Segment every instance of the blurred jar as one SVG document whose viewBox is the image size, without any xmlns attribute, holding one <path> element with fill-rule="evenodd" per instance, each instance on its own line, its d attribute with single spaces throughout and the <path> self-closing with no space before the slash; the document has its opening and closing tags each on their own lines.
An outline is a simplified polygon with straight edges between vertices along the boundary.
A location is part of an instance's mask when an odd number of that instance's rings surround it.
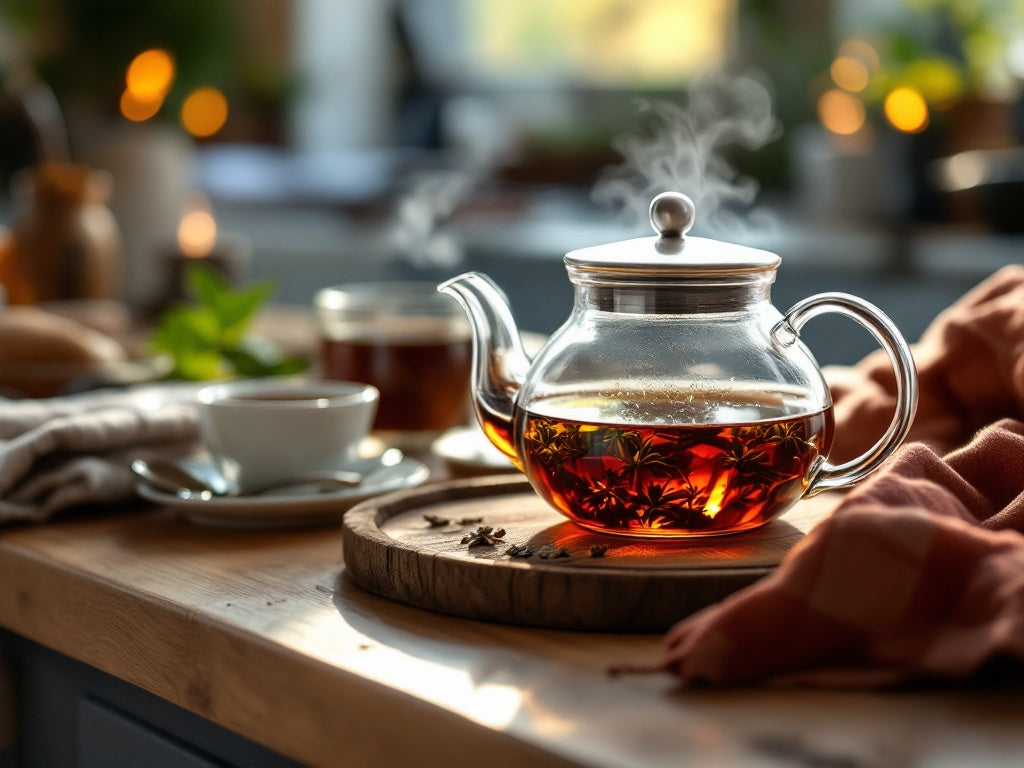
<svg viewBox="0 0 1024 768">
<path fill-rule="evenodd" d="M 112 189 L 112 179 L 109 173 L 81 165 L 60 163 L 47 163 L 19 171 L 13 182 L 14 213 L 12 218 L 10 251 L 4 261 L 3 278 L 10 304 L 21 304 L 70 299 L 113 299 L 118 293 L 122 254 L 122 239 L 116 220 L 107 206 Z"/>
</svg>

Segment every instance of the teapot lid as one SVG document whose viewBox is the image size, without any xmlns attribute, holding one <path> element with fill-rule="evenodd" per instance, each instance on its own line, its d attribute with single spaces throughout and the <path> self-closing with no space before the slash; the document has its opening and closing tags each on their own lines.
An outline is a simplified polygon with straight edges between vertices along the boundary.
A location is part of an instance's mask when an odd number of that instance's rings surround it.
<svg viewBox="0 0 1024 768">
<path fill-rule="evenodd" d="M 653 198 L 650 207 L 650 221 L 658 236 L 638 238 L 570 251 L 565 257 L 566 264 L 584 271 L 640 277 L 695 277 L 744 275 L 775 271 L 782 259 L 772 252 L 717 240 L 686 235 L 695 220 L 696 207 L 689 197 L 677 192 L 664 192 Z"/>
</svg>

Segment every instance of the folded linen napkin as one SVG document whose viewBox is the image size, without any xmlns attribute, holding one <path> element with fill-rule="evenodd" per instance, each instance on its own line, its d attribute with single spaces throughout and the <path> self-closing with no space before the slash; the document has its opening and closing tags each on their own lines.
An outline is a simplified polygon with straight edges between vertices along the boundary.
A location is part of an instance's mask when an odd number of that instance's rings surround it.
<svg viewBox="0 0 1024 768">
<path fill-rule="evenodd" d="M 917 441 L 904 446 L 878 475 L 850 493 L 831 516 L 808 534 L 769 577 L 680 622 L 666 634 L 663 658 L 653 668 L 673 672 L 685 681 L 718 684 L 755 683 L 875 686 L 922 678 L 966 678 L 996 659 L 1024 664 L 1024 403 L 1024 267 L 1006 267 L 937 317 L 915 348 L 921 379 L 920 409 L 911 436 Z M 844 438 L 835 460 L 849 458 L 870 446 L 891 419 L 896 389 L 886 360 L 871 355 L 835 385 L 837 438 Z"/>
<path fill-rule="evenodd" d="M 0 400 L 0 524 L 17 521 L 42 521 L 67 508 L 80 505 L 124 502 L 132 497 L 134 482 L 128 466 L 134 457 L 155 453 L 179 455 L 194 448 L 198 435 L 197 417 L 191 400 L 195 392 L 195 385 L 168 384 L 147 386 L 128 390 L 109 390 L 41 400 Z"/>
</svg>

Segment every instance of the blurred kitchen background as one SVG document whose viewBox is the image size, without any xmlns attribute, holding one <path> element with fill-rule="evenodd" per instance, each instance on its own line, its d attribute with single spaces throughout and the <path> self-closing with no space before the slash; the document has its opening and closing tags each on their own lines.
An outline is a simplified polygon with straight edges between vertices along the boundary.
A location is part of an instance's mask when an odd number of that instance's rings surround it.
<svg viewBox="0 0 1024 768">
<path fill-rule="evenodd" d="M 522 329 L 549 333 L 568 315 L 572 295 L 560 258 L 571 249 L 649 233 L 646 206 L 655 193 L 673 188 L 691 194 L 698 206 L 696 233 L 773 250 L 784 258 L 773 295 L 779 309 L 823 289 L 851 292 L 877 303 L 913 341 L 936 313 L 997 268 L 1024 258 L 1024 2 L 1018 0 L 231 0 L 4 0 L 0 5 L 0 241 L 74 185 L 65 178 L 26 180 L 26 170 L 70 161 L 103 172 L 86 180 L 80 203 L 109 208 L 121 237 L 120 257 L 89 267 L 115 273 L 113 287 L 89 289 L 120 302 L 142 323 L 169 302 L 187 259 L 208 259 L 236 281 L 274 278 L 274 303 L 308 309 L 317 288 L 335 283 L 386 278 L 441 279 L 471 268 L 488 272 L 508 291 Z M 822 318 L 804 335 L 821 363 L 855 363 L 874 343 L 852 323 Z M 13 273 L 0 262 L 11 300 L 33 301 Z M 60 280 L 52 300 L 81 297 L 80 283 Z"/>
</svg>

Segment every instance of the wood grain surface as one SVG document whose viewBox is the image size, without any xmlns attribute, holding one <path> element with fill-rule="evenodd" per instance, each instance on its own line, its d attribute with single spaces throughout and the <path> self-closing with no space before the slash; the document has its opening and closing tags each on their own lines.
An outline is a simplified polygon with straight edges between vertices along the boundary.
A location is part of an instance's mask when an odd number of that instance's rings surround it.
<svg viewBox="0 0 1024 768">
<path fill-rule="evenodd" d="M 77 514 L 44 525 L 0 528 L 0 626 L 102 670 L 313 768 L 340 766 L 588 766 L 608 768 L 855 766 L 859 768 L 1016 767 L 1024 754 L 1024 699 L 1019 688 L 935 684 L 889 692 L 760 688 L 717 690 L 680 688 L 670 675 L 608 676 L 610 665 L 649 663 L 659 658 L 661 635 L 539 629 L 454 618 L 372 595 L 344 575 L 341 525 L 294 531 L 243 531 L 195 527 L 162 508 L 142 507 Z"/>
<path fill-rule="evenodd" d="M 663 631 L 681 618 L 767 575 L 806 531 L 838 503 L 838 496 L 822 496 L 798 503 L 788 514 L 760 529 L 730 536 L 665 540 L 638 539 L 592 533 L 566 520 L 539 498 L 521 476 L 500 476 L 452 481 L 370 500 L 347 512 L 344 522 L 344 550 L 347 573 L 359 586 L 385 597 L 454 616 L 530 626 L 596 631 L 639 632 Z M 469 546 L 462 539 L 481 525 L 505 531 L 500 543 Z M 567 551 L 568 557 L 543 558 L 537 553 L 546 545 Z M 508 553 L 511 545 L 527 546 L 535 553 L 526 559 Z M 607 548 L 601 557 L 590 556 L 594 546 Z"/>
</svg>

